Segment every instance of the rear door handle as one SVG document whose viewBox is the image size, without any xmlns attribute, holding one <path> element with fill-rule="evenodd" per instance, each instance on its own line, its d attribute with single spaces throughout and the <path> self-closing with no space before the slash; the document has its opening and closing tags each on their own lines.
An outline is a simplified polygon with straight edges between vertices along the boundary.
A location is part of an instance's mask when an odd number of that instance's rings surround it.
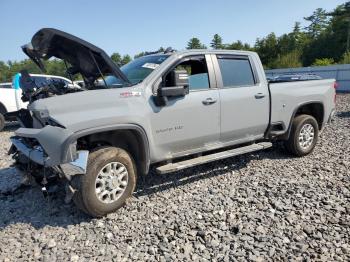
<svg viewBox="0 0 350 262">
<path fill-rule="evenodd" d="M 261 93 L 257 93 L 256 95 L 255 93 L 255 98 L 258 99 L 264 98 L 265 96 L 265 94 Z"/>
<path fill-rule="evenodd" d="M 212 98 L 208 98 L 205 100 L 201 102 L 205 105 L 209 105 L 213 104 L 217 102 L 218 101 Z"/>
</svg>

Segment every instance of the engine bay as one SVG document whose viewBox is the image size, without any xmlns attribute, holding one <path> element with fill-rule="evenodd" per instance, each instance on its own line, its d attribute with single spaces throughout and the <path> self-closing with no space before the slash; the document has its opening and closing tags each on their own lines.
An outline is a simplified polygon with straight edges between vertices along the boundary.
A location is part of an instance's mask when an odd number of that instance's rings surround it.
<svg viewBox="0 0 350 262">
<path fill-rule="evenodd" d="M 79 88 L 72 85 L 68 85 L 67 83 L 62 80 L 58 79 L 50 79 L 41 83 L 38 86 L 34 80 L 26 70 L 22 70 L 21 73 L 20 85 L 22 90 L 22 96 L 21 98 L 23 102 L 27 102 L 31 103 L 39 99 L 48 98 L 54 96 L 61 95 L 83 91 L 86 90 L 83 88 Z"/>
</svg>

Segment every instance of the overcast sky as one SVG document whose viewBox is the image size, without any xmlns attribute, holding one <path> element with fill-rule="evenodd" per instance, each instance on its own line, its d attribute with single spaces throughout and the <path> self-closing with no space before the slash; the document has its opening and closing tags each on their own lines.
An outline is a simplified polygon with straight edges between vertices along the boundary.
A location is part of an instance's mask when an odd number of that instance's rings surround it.
<svg viewBox="0 0 350 262">
<path fill-rule="evenodd" d="M 161 46 L 166 47 L 170 46 L 176 49 L 184 49 L 188 40 L 193 37 L 197 37 L 208 46 L 213 35 L 217 33 L 223 37 L 224 43 L 240 40 L 253 44 L 257 37 L 263 37 L 272 31 L 279 35 L 291 31 L 296 21 L 303 22 L 303 17 L 311 15 L 316 8 L 320 7 L 330 11 L 346 0 L 244 0 L 217 0 L 213 1 L 199 0 L 188 1 L 184 0 L 169 1 L 165 0 L 144 1 L 138 0 L 116 1 L 58 0 L 54 1 L 34 0 L 0 0 L 1 23 L 0 28 L 0 60 L 19 60 L 25 57 L 20 48 L 24 44 L 30 42 L 32 35 L 42 27 L 53 27 L 70 33 L 80 37 L 102 48 L 109 54 L 116 52 L 133 55 L 139 52 L 156 50 Z"/>
</svg>

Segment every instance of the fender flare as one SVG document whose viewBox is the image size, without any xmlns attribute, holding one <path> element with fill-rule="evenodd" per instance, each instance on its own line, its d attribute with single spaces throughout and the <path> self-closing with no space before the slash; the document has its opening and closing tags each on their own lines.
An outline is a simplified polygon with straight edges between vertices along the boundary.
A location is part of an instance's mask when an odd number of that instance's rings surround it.
<svg viewBox="0 0 350 262">
<path fill-rule="evenodd" d="M 313 100 L 315 101 L 310 101 L 303 103 L 297 105 L 297 106 L 294 110 L 290 119 L 290 120 L 287 131 L 286 132 L 283 136 L 284 139 L 288 139 L 289 138 L 292 126 L 293 119 L 294 119 L 297 112 L 301 107 L 311 104 L 321 104 L 323 108 L 323 111 L 324 111 L 324 103 L 323 102 L 318 100 Z M 323 119 L 325 119 L 325 112 L 324 112 L 323 113 Z M 323 127 L 322 125 L 321 128 Z"/>
<path fill-rule="evenodd" d="M 74 145 L 79 138 L 89 135 L 108 131 L 127 130 L 131 130 L 135 131 L 140 135 L 142 139 L 144 152 L 145 156 L 145 161 L 142 166 L 140 170 L 142 174 L 146 174 L 149 172 L 150 162 L 150 150 L 149 141 L 147 135 L 145 131 L 141 126 L 134 124 L 117 124 L 113 125 L 109 125 L 100 127 L 85 129 L 74 133 L 66 139 L 64 143 L 63 142 L 61 161 L 63 163 L 72 162 L 70 151 L 71 153 L 71 146 Z"/>
</svg>

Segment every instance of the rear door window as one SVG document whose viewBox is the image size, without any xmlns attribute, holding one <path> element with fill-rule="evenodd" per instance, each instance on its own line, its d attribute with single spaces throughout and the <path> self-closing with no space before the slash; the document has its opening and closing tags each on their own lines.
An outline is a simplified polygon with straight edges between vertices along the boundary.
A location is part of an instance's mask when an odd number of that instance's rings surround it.
<svg viewBox="0 0 350 262">
<path fill-rule="evenodd" d="M 235 57 L 221 56 L 217 56 L 219 65 L 221 72 L 223 84 L 223 87 L 232 87 L 251 86 L 255 85 L 255 81 L 254 76 L 250 62 L 248 57 Z"/>
</svg>

